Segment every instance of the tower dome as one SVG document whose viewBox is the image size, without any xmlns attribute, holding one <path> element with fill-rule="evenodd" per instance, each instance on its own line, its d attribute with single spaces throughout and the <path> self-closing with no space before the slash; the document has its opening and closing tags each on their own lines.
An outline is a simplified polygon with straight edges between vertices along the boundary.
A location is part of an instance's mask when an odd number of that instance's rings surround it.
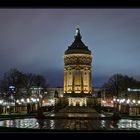
<svg viewBox="0 0 140 140">
<path fill-rule="evenodd" d="M 77 27 L 75 36 L 74 37 L 75 39 L 71 46 L 69 46 L 67 50 L 66 49 L 65 54 L 66 54 L 80 53 L 81 55 L 81 53 L 84 54 L 91 54 L 91 52 L 88 48 L 82 41 L 82 39 L 81 41 L 82 37 L 80 33 L 80 29 Z"/>
</svg>

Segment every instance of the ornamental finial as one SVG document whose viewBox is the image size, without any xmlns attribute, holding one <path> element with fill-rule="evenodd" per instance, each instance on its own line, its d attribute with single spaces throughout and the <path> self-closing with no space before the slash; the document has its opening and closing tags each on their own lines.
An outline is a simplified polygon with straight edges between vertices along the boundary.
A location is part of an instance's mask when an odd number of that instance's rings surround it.
<svg viewBox="0 0 140 140">
<path fill-rule="evenodd" d="M 75 38 L 81 39 L 80 31 L 79 26 L 79 24 L 77 24 L 75 36 Z"/>
</svg>

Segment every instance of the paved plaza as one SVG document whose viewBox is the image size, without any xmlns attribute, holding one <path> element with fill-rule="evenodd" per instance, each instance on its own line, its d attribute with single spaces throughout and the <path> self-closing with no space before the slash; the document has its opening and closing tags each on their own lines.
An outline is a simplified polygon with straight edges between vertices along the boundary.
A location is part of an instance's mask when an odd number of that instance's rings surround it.
<svg viewBox="0 0 140 140">
<path fill-rule="evenodd" d="M 88 107 L 82 106 L 84 107 L 74 106 L 68 106 L 64 108 L 59 111 L 59 112 L 63 112 L 67 113 L 71 112 L 72 113 L 95 113 L 97 112 L 93 109 Z"/>
</svg>

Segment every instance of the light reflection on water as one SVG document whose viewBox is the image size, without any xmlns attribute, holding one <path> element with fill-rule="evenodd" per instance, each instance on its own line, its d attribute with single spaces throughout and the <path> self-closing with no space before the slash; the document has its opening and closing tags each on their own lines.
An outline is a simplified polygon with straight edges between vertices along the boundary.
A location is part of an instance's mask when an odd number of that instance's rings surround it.
<svg viewBox="0 0 140 140">
<path fill-rule="evenodd" d="M 140 120 L 135 120 L 125 119 L 121 119 L 118 124 L 118 128 L 123 129 L 121 128 L 130 129 L 140 129 Z"/>
<path fill-rule="evenodd" d="M 103 130 L 107 129 L 112 130 L 136 130 L 134 129 L 140 130 L 140 120 L 120 119 L 122 120 L 120 120 L 115 122 L 111 120 L 75 120 L 77 119 L 70 120 L 58 119 L 60 120 L 50 119 L 42 120 L 38 120 L 34 118 L 27 118 L 29 119 L 24 119 L 6 120 L 0 121 L 0 126 L 7 127 L 25 128 L 42 129 L 57 129 L 61 130 L 65 129 L 78 130 L 99 130 L 103 129 Z"/>
<path fill-rule="evenodd" d="M 54 120 L 50 120 L 50 128 L 52 129 L 56 128 L 55 127 L 54 128 L 55 124 Z"/>
</svg>

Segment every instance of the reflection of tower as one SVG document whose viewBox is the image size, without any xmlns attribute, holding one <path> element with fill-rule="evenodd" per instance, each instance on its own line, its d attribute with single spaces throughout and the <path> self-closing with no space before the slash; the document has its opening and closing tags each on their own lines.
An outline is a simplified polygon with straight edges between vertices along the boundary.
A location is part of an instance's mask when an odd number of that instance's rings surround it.
<svg viewBox="0 0 140 140">
<path fill-rule="evenodd" d="M 91 94 L 92 90 L 92 86 L 91 69 L 92 57 L 91 52 L 88 48 L 82 41 L 81 38 L 82 38 L 80 33 L 80 29 L 78 27 L 76 30 L 75 39 L 71 46 L 65 51 L 64 60 L 64 93 L 87 93 Z"/>
</svg>

